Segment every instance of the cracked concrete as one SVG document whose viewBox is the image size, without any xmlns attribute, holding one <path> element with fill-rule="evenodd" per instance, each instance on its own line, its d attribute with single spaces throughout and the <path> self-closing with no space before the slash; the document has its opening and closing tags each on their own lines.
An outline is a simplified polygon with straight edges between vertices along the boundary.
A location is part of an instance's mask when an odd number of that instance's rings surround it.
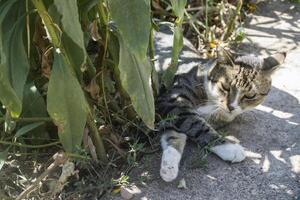
<svg viewBox="0 0 300 200">
<path fill-rule="evenodd" d="M 144 157 L 140 168 L 134 170 L 130 176 L 142 191 L 142 195 L 134 199 L 171 200 L 265 200 L 283 200 L 296 199 L 300 194 L 300 102 L 300 4 L 296 5 L 289 1 L 269 0 L 259 4 L 256 12 L 246 25 L 246 34 L 253 43 L 245 43 L 240 47 L 240 51 L 248 52 L 263 55 L 278 51 L 288 51 L 285 64 L 276 73 L 273 78 L 273 87 L 265 102 L 256 109 L 240 116 L 230 125 L 224 129 L 234 139 L 238 141 L 247 149 L 249 157 L 242 163 L 232 164 L 223 161 L 212 155 L 207 156 L 208 163 L 205 168 L 193 168 L 191 163 L 199 157 L 199 150 L 191 143 L 186 150 L 181 165 L 179 177 L 173 183 L 165 183 L 159 176 L 159 172 L 161 152 L 154 155 Z M 177 189 L 178 181 L 183 178 L 185 179 L 188 189 Z"/>
</svg>

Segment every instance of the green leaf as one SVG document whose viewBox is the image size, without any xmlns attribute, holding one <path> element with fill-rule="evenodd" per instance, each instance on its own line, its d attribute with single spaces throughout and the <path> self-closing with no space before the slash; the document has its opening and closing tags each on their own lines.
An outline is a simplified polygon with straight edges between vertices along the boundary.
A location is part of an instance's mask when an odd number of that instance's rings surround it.
<svg viewBox="0 0 300 200">
<path fill-rule="evenodd" d="M 54 4 L 56 8 L 56 11 L 52 11 L 52 17 L 57 18 L 58 17 L 53 16 L 57 12 L 61 17 L 61 23 L 63 32 L 62 35 L 62 41 L 63 45 L 73 67 L 78 74 L 80 72 L 80 68 L 82 68 L 87 56 L 84 43 L 84 37 L 79 20 L 79 15 L 78 8 L 76 0 L 54 0 Z"/>
<path fill-rule="evenodd" d="M 71 67 L 67 66 L 63 59 L 61 54 L 55 53 L 54 57 L 54 61 L 48 88 L 47 103 L 47 109 L 51 117 L 54 121 L 58 128 L 59 137 L 66 151 L 71 152 L 76 152 L 76 147 L 81 145 L 83 133 L 86 122 L 88 111 L 88 105 L 86 101 L 82 90 L 80 85 L 73 72 Z"/>
<path fill-rule="evenodd" d="M 24 108 L 21 115 L 23 117 L 47 117 L 48 115 L 46 106 L 45 101 L 32 80 L 29 80 L 25 85 L 24 91 L 23 106 Z"/>
<path fill-rule="evenodd" d="M 111 15 L 117 26 L 119 35 L 118 36 L 120 45 L 119 62 L 118 66 L 120 71 L 120 77 L 122 85 L 130 97 L 134 108 L 137 113 L 142 119 L 148 127 L 153 128 L 154 126 L 154 99 L 151 84 L 151 66 L 147 56 L 147 52 L 151 27 L 150 8 L 150 0 L 108 0 Z"/>
<path fill-rule="evenodd" d="M 44 98 L 41 95 L 35 85 L 33 81 L 29 78 L 27 83 L 25 84 L 23 102 L 23 108 L 22 112 L 21 117 L 48 117 L 47 109 Z M 39 139 L 43 138 L 46 140 L 50 138 L 46 130 L 46 124 L 43 124 L 27 133 L 25 134 L 28 136 L 32 138 L 31 143 L 36 145 L 41 144 L 45 141 Z M 28 123 L 22 123 L 22 125 L 28 125 Z M 35 138 L 40 138 L 36 141 Z"/>
<path fill-rule="evenodd" d="M 27 125 L 24 126 L 17 131 L 15 135 L 15 138 L 17 138 L 24 135 L 34 129 L 42 125 L 43 124 L 45 123 L 43 122 L 37 122 Z"/>
<path fill-rule="evenodd" d="M 79 0 L 78 2 L 80 10 L 81 11 L 87 12 L 99 3 L 99 0 Z"/>
<path fill-rule="evenodd" d="M 2 152 L 0 152 L 0 171 L 4 165 L 7 158 L 8 152 L 8 151 L 10 147 L 7 148 L 7 149 Z"/>
<path fill-rule="evenodd" d="M 25 24 L 25 1 L 20 1 L 13 0 L 9 1 L 4 1 L 0 6 L 0 56 L 1 60 L 0 67 L 0 99 L 5 106 L 10 110 L 13 117 L 17 117 L 21 114 L 22 107 L 21 101 L 22 102 L 24 86 L 26 81 L 29 70 L 29 63 L 27 57 L 26 51 L 24 45 L 24 37 L 23 39 Z"/>
<path fill-rule="evenodd" d="M 174 12 L 174 13 L 177 17 L 181 19 L 182 18 L 184 14 L 184 10 L 187 2 L 187 0 L 170 0 L 171 2 L 172 8 Z"/>
<path fill-rule="evenodd" d="M 154 128 L 154 99 L 151 86 L 151 70 L 152 72 L 151 66 L 147 58 L 139 58 L 138 55 L 129 52 L 127 47 L 121 39 L 120 42 L 120 57 L 119 64 L 120 76 L 122 85 L 125 89 L 129 95 L 134 108 L 137 113 L 142 119 L 149 128 Z"/>
<path fill-rule="evenodd" d="M 112 18 L 115 22 L 122 37 L 129 50 L 137 54 L 141 57 L 146 56 L 147 51 L 150 32 L 151 28 L 150 7 L 150 0 L 108 0 L 109 6 L 111 13 Z"/>
<path fill-rule="evenodd" d="M 84 49 L 83 33 L 81 27 L 79 20 L 78 9 L 76 0 L 63 0 L 65 1 L 58 0 L 54 0 L 54 5 L 56 6 L 57 10 L 61 15 L 62 17 L 61 22 L 63 27 L 64 33 L 68 35 L 78 46 Z"/>
</svg>

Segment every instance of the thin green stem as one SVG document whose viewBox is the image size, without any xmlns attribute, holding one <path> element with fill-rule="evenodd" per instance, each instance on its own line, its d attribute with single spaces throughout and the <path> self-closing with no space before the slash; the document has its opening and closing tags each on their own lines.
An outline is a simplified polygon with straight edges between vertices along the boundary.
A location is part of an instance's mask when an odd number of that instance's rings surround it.
<svg viewBox="0 0 300 200">
<path fill-rule="evenodd" d="M 89 113 L 87 119 L 87 125 L 89 126 L 91 133 L 92 138 L 94 142 L 94 144 L 96 148 L 96 152 L 100 160 L 103 160 L 101 161 L 106 162 L 107 160 L 106 154 L 104 146 L 103 141 L 96 125 L 94 121 L 91 113 Z"/>
<path fill-rule="evenodd" d="M 206 0 L 205 3 L 205 27 L 206 29 L 205 34 L 205 38 L 208 39 L 209 30 L 208 17 L 208 11 L 209 7 L 208 9 L 209 4 L 208 6 L 209 0 Z"/>
<path fill-rule="evenodd" d="M 83 156 L 78 154 L 70 153 L 66 152 L 65 154 L 69 157 L 72 158 L 84 160 L 89 160 L 92 159 L 86 156 Z"/>
<path fill-rule="evenodd" d="M 151 72 L 152 78 L 152 87 L 154 92 L 154 96 L 157 96 L 159 92 L 159 78 L 157 73 L 155 69 L 155 62 L 154 55 L 155 57 L 154 39 L 153 26 L 150 31 L 149 42 L 149 52 L 150 60 L 152 68 L 152 74 Z"/>
<path fill-rule="evenodd" d="M 105 89 L 104 76 L 105 67 L 104 64 L 107 53 L 108 44 L 109 34 L 108 23 L 109 19 L 109 15 L 105 8 L 103 4 L 105 2 L 102 0 L 98 5 L 98 11 L 100 18 L 100 25 L 103 27 L 101 27 L 104 31 L 104 50 L 102 56 L 101 62 L 101 66 L 103 69 L 102 73 L 101 74 L 101 86 L 104 102 L 105 107 L 108 118 L 110 124 L 112 124 L 112 120 L 111 119 L 107 101 L 106 93 Z"/>
<path fill-rule="evenodd" d="M 32 117 L 28 118 L 21 118 L 11 119 L 11 120 L 19 122 L 37 122 L 39 121 L 52 122 L 52 119 L 48 117 Z M 1 117 L 0 119 L 0 123 L 2 123 L 6 121 L 6 118 L 5 117 Z"/>
<path fill-rule="evenodd" d="M 29 4 L 28 0 L 26 0 L 26 14 L 27 12 L 26 21 L 27 37 L 27 56 L 29 60 L 30 57 L 30 25 L 29 10 Z"/>
<path fill-rule="evenodd" d="M 154 36 L 153 29 L 152 27 L 150 31 L 149 46 L 149 51 L 150 61 L 152 65 L 153 67 L 154 65 L 154 55 L 155 57 L 154 48 Z"/>
<path fill-rule="evenodd" d="M 238 0 L 235 12 L 234 12 L 229 21 L 226 31 L 224 35 L 223 41 L 228 41 L 228 40 L 232 34 L 234 30 L 235 26 L 235 23 L 237 18 L 240 14 L 241 8 L 243 4 L 243 0 Z"/>
<path fill-rule="evenodd" d="M 14 142 L 12 142 L 4 141 L 0 140 L 0 144 L 9 145 L 17 146 L 21 147 L 30 148 L 44 148 L 57 145 L 61 143 L 59 141 L 46 144 L 40 145 L 31 145 Z"/>
</svg>

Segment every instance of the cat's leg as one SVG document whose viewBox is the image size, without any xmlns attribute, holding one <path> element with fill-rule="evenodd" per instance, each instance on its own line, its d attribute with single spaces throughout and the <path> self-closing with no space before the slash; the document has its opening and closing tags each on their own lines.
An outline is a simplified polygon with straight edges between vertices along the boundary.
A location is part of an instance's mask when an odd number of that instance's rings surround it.
<svg viewBox="0 0 300 200">
<path fill-rule="evenodd" d="M 233 163 L 235 162 L 239 162 L 243 161 L 246 157 L 244 149 L 241 145 L 232 143 L 224 143 L 226 144 L 217 145 L 211 148 L 212 152 L 214 153 L 222 159 L 226 161 L 229 161 Z"/>
<path fill-rule="evenodd" d="M 179 133 L 173 130 L 167 130 L 162 136 L 161 140 L 161 144 L 163 151 L 162 158 L 161 162 L 160 175 L 164 181 L 168 182 L 172 181 L 177 177 L 179 169 L 179 165 L 182 155 L 186 142 L 187 136 L 184 134 Z"/>
<path fill-rule="evenodd" d="M 208 145 L 214 145 L 211 149 L 213 153 L 214 153 L 222 159 L 226 161 L 237 162 L 241 162 L 246 158 L 244 149 L 241 145 L 232 143 L 228 141 L 223 139 L 211 125 L 204 119 L 198 116 L 194 115 L 190 115 L 188 119 L 183 122 L 178 128 L 188 135 L 188 137 L 195 141 L 199 144 L 203 146 Z M 176 123 L 179 124 L 181 123 Z"/>
</svg>

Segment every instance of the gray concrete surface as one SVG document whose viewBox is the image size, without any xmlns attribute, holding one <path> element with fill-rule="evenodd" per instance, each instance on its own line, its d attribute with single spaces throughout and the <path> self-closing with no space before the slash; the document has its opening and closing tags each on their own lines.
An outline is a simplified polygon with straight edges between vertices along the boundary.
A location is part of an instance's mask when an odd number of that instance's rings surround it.
<svg viewBox="0 0 300 200">
<path fill-rule="evenodd" d="M 264 103 L 255 110 L 244 114 L 236 119 L 225 131 L 230 134 L 232 139 L 238 141 L 247 149 L 249 157 L 242 163 L 232 164 L 224 162 L 213 155 L 207 156 L 208 163 L 206 168 L 191 168 L 192 164 L 199 155 L 199 150 L 191 143 L 187 149 L 181 165 L 180 174 L 177 180 L 171 183 L 165 183 L 159 176 L 160 152 L 154 155 L 144 157 L 140 167 L 134 170 L 130 176 L 131 180 L 141 188 L 142 194 L 134 199 L 163 200 L 283 200 L 296 199 L 300 192 L 300 107 L 299 103 L 300 95 L 300 5 L 296 6 L 288 1 L 273 1 L 269 0 L 260 4 L 256 13 L 247 25 L 247 34 L 254 44 L 243 44 L 240 50 L 263 55 L 269 54 L 273 52 L 286 50 L 288 52 L 285 64 L 274 76 L 272 91 Z M 178 181 L 185 178 L 188 189 L 177 189 Z"/>
</svg>

